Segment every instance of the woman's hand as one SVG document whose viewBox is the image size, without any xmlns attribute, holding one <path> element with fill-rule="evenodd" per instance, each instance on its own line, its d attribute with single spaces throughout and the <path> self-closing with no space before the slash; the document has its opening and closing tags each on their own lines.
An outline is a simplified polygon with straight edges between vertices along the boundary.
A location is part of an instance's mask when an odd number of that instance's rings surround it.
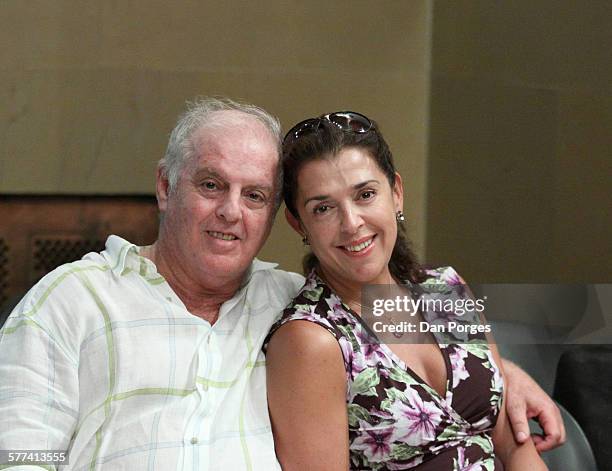
<svg viewBox="0 0 612 471">
<path fill-rule="evenodd" d="M 349 467 L 349 449 L 346 395 L 347 381 L 342 353 L 337 340 L 324 328 L 311 322 L 295 320 L 280 327 L 274 334 L 268 346 L 266 358 L 268 404 L 274 436 L 276 454 L 284 471 L 346 471 Z"/>
</svg>

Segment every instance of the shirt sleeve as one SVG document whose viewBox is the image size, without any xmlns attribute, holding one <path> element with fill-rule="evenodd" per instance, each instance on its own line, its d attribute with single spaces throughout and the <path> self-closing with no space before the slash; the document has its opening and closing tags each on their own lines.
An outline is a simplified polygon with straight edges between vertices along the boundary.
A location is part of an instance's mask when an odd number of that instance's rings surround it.
<svg viewBox="0 0 612 471">
<path fill-rule="evenodd" d="M 0 331 L 0 450 L 16 450 L 67 451 L 78 420 L 79 397 L 78 374 L 78 344 L 75 340 L 71 346 L 66 343 L 73 329 L 74 314 L 68 311 L 75 298 L 68 296 L 67 286 L 58 288 L 58 284 L 49 283 L 49 279 L 42 279 L 15 308 Z"/>
</svg>

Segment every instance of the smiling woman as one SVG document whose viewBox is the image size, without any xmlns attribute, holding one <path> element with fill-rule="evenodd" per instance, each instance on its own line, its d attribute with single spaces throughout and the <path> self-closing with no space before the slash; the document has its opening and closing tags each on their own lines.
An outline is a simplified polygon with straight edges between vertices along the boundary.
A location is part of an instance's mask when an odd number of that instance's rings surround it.
<svg viewBox="0 0 612 471">
<path fill-rule="evenodd" d="M 364 285 L 409 285 L 425 290 L 428 283 L 464 284 L 451 267 L 434 270 L 423 270 L 415 260 L 403 231 L 403 186 L 387 145 L 375 123 L 359 113 L 339 112 L 303 121 L 289 131 L 283 145 L 284 193 L 287 221 L 313 249 L 305 260 L 306 284 L 269 333 L 267 345 L 268 398 L 277 454 L 284 470 L 372 470 L 395 469 L 451 470 L 536 469 L 545 469 L 531 442 L 516 446 L 502 404 L 503 387 L 500 358 L 494 346 L 488 346 L 483 332 L 470 333 L 466 343 L 447 343 L 428 330 L 424 335 L 428 341 L 419 343 L 407 333 L 401 344 L 383 344 L 361 318 L 361 296 Z M 420 322 L 426 321 L 424 312 L 416 314 Z"/>
<path fill-rule="evenodd" d="M 401 178 L 395 169 L 391 152 L 386 142 L 374 126 L 373 122 L 363 115 L 352 112 L 335 112 L 319 118 L 302 121 L 292 128 L 285 137 L 283 145 L 283 194 L 288 211 L 286 212 L 289 223 L 294 226 L 293 221 L 300 218 L 297 204 L 298 188 L 306 189 L 322 202 L 329 191 L 323 185 L 319 185 L 323 194 L 317 196 L 307 187 L 299 187 L 299 178 L 304 165 L 327 161 L 330 165 L 335 165 L 339 159 L 333 159 L 345 150 L 353 158 L 358 158 L 358 153 L 368 157 L 369 169 L 379 173 L 371 180 L 378 186 L 374 191 L 363 194 L 362 198 L 366 199 L 376 195 L 376 190 L 388 190 L 393 193 L 394 202 L 392 207 L 388 208 L 396 218 L 403 222 L 403 189 Z M 388 264 L 390 273 L 398 280 L 422 281 L 424 276 L 412 251 L 403 225 L 397 225 L 394 219 L 389 229 L 396 231 L 392 254 Z M 304 272 L 308 273 L 319 264 L 314 252 L 304 258 Z M 368 179 L 354 183 L 358 186 L 368 184 Z M 317 211 L 326 210 L 328 206 L 324 205 Z M 328 177 L 323 168 L 322 178 Z M 382 186 L 385 180 L 389 185 Z M 360 187 L 354 190 L 364 189 Z"/>
<path fill-rule="evenodd" d="M 360 295 L 360 286 L 364 284 L 391 284 L 392 280 L 388 265 L 397 237 L 397 226 L 394 215 L 402 209 L 403 191 L 399 175 L 395 176 L 393 188 L 388 183 L 386 177 L 366 151 L 359 148 L 344 148 L 332 159 L 315 160 L 305 163 L 299 173 L 296 206 L 299 218 L 288 211 L 287 218 L 292 227 L 308 239 L 319 260 L 325 261 L 320 267 L 321 275 L 335 285 L 344 287 L 346 302 L 356 302 Z"/>
</svg>

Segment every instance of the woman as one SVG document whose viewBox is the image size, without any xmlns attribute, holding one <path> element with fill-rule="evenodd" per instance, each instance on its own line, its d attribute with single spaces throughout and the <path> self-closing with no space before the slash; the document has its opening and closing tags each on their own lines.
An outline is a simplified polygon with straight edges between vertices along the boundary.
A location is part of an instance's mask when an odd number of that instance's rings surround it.
<svg viewBox="0 0 612 471">
<path fill-rule="evenodd" d="M 267 345 L 268 399 L 277 455 L 284 470 L 408 469 L 439 470 L 473 470 L 514 469 L 546 469 L 531 442 L 517 446 L 501 403 L 502 386 L 499 355 L 493 345 L 474 344 L 480 334 L 470 337 L 471 343 L 446 343 L 439 340 L 417 344 L 408 332 L 403 343 L 383 344 L 361 318 L 361 292 L 364 285 L 397 285 L 406 283 L 414 289 L 432 283 L 461 283 L 453 269 L 421 270 L 410 250 L 403 229 L 403 187 L 387 145 L 375 123 L 359 113 L 339 112 L 303 121 L 290 130 L 283 143 L 284 191 L 287 221 L 313 250 L 303 264 L 308 277 L 300 293 L 271 330 Z"/>
</svg>

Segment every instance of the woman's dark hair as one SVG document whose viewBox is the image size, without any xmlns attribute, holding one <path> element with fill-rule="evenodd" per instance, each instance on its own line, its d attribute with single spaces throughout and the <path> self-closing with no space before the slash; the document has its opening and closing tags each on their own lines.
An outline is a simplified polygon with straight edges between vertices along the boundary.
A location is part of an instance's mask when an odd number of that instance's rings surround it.
<svg viewBox="0 0 612 471">
<path fill-rule="evenodd" d="M 395 183 L 395 168 L 391 152 L 376 124 L 372 121 L 373 127 L 365 133 L 346 132 L 328 121 L 321 120 L 317 130 L 303 135 L 296 139 L 283 144 L 283 195 L 286 206 L 293 216 L 299 220 L 299 216 L 296 206 L 298 176 L 303 165 L 309 161 L 334 158 L 343 149 L 349 147 L 364 149 L 370 154 L 393 188 Z M 393 277 L 401 282 L 406 281 L 418 283 L 426 278 L 424 271 L 418 263 L 412 250 L 403 224 L 398 224 L 396 241 L 389 263 L 389 269 Z M 314 253 L 310 252 L 303 258 L 303 270 L 306 275 L 314 268 L 318 267 L 319 262 Z"/>
</svg>

